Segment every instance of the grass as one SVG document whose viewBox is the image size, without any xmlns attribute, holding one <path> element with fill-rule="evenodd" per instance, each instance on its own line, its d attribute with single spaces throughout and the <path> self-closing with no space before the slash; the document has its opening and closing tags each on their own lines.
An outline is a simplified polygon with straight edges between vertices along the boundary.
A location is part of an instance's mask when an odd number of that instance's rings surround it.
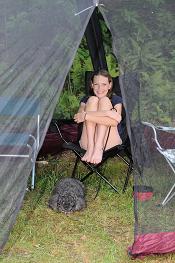
<svg viewBox="0 0 175 263">
<path fill-rule="evenodd" d="M 97 198 L 94 200 L 95 193 L 97 184 L 96 180 L 92 178 L 86 182 L 87 194 L 87 206 L 85 210 L 70 214 L 56 213 L 47 207 L 48 199 L 56 181 L 62 177 L 70 175 L 71 168 L 74 161 L 73 157 L 68 151 L 57 158 L 49 158 L 47 166 L 37 168 L 37 181 L 35 190 L 27 193 L 21 210 L 14 228 L 10 236 L 9 240 L 0 257 L 0 262 L 7 263 L 66 263 L 121 263 L 134 262 L 127 256 L 127 247 L 133 243 L 133 209 L 132 188 L 130 184 L 125 194 L 116 194 L 104 184 Z M 107 170 L 111 177 L 115 178 L 117 185 L 122 188 L 121 180 L 125 172 L 126 167 L 119 161 L 113 160 L 108 165 Z M 144 258 L 141 262 L 175 262 L 175 254 L 161 256 L 152 256 Z M 79 168 L 79 175 L 84 172 L 83 166 Z"/>
</svg>

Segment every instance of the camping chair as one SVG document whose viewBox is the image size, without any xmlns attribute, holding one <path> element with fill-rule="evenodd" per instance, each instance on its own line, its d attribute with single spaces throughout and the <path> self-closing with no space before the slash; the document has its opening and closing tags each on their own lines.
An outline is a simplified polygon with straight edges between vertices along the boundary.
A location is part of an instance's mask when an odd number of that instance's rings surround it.
<svg viewBox="0 0 175 263">
<path fill-rule="evenodd" d="M 133 167 L 133 163 L 130 148 L 130 143 L 126 127 L 126 117 L 124 108 L 123 107 L 122 114 L 122 120 L 120 126 L 121 127 L 120 131 L 120 135 L 123 143 L 105 151 L 104 151 L 103 155 L 102 160 L 99 164 L 94 165 L 83 161 L 81 159 L 85 152 L 85 150 L 80 147 L 79 142 L 78 142 L 81 135 L 82 125 L 82 123 L 78 125 L 78 130 L 77 143 L 74 143 L 64 138 L 57 122 L 55 121 L 54 123 L 56 127 L 60 137 L 61 137 L 64 143 L 62 145 L 64 149 L 68 149 L 72 151 L 73 151 L 77 158 L 76 159 L 72 173 L 72 177 L 76 177 L 76 172 L 77 166 L 80 161 L 89 169 L 89 172 L 80 180 L 83 182 L 93 174 L 95 174 L 102 180 L 110 186 L 115 192 L 119 192 L 117 187 L 113 185 L 101 171 L 102 166 L 106 163 L 109 158 L 112 158 L 116 156 L 120 158 L 128 167 L 126 176 L 123 188 L 123 193 L 126 190 L 128 183 Z"/>
<path fill-rule="evenodd" d="M 170 132 L 174 131 L 175 133 L 175 128 L 173 127 L 158 126 L 154 126 L 154 125 L 148 122 L 142 122 L 143 124 L 152 128 L 154 133 L 154 141 L 156 144 L 156 149 L 160 152 L 158 153 L 162 154 L 172 170 L 175 175 L 175 149 L 166 149 L 161 146 L 158 140 L 157 134 L 157 130 L 165 131 L 166 132 Z M 175 195 L 175 182 L 172 187 L 169 190 L 165 197 L 161 203 L 162 206 L 165 206 Z"/>
<path fill-rule="evenodd" d="M 126 126 L 126 116 L 124 107 L 123 106 L 122 113 L 122 120 L 120 124 L 121 129 L 120 134 L 123 143 L 105 151 L 104 151 L 103 155 L 102 160 L 99 164 L 94 165 L 83 161 L 81 159 L 85 152 L 85 150 L 81 148 L 79 144 L 79 140 L 81 135 L 82 128 L 82 124 L 78 124 L 78 130 L 77 143 L 74 143 L 65 139 L 60 130 L 59 126 L 55 121 L 55 125 L 57 129 L 60 136 L 64 142 L 63 144 L 63 148 L 66 149 L 72 150 L 76 156 L 77 157 L 75 163 L 72 173 L 72 177 L 76 177 L 76 172 L 77 166 L 80 160 L 89 170 L 89 172 L 82 178 L 81 179 L 82 182 L 89 178 L 92 174 L 96 174 L 101 180 L 99 181 L 103 180 L 106 183 L 116 192 L 118 192 L 118 188 L 111 183 L 107 177 L 101 171 L 102 165 L 106 163 L 108 159 L 113 157 L 116 156 L 120 158 L 128 167 L 128 168 L 123 188 L 123 193 L 126 190 L 130 176 L 133 167 L 133 163 L 131 154 L 129 137 L 128 136 Z M 85 88 L 87 95 L 89 92 L 90 82 L 93 72 L 94 71 L 86 71 L 85 74 Z M 116 94 L 120 96 L 121 96 L 121 94 L 118 76 L 117 78 L 113 78 L 113 89 Z M 100 189 L 100 185 L 99 183 L 99 187 Z M 98 195 L 98 190 L 97 193 Z"/>
<path fill-rule="evenodd" d="M 95 174 L 101 179 L 100 182 L 102 180 L 110 186 L 115 192 L 119 193 L 118 188 L 112 184 L 109 180 L 106 175 L 104 175 L 101 171 L 102 165 L 106 163 L 108 159 L 113 157 L 116 156 L 120 158 L 128 167 L 126 176 L 123 188 L 123 193 L 126 190 L 131 173 L 132 172 L 133 164 L 130 148 L 130 143 L 126 127 L 125 118 L 124 118 L 121 124 L 123 124 L 122 127 L 122 132 L 121 136 L 123 143 L 105 151 L 104 151 L 103 155 L 102 160 L 99 164 L 91 164 L 87 162 L 81 160 L 81 159 L 85 152 L 85 150 L 81 148 L 78 142 L 77 143 L 73 143 L 69 141 L 65 140 L 63 136 L 57 123 L 55 121 L 55 125 L 57 129 L 60 136 L 64 142 L 63 144 L 63 148 L 66 149 L 73 151 L 76 156 L 76 159 L 72 173 L 72 177 L 76 177 L 76 172 L 77 166 L 80 161 L 89 169 L 89 172 L 80 180 L 83 182 L 93 174 Z M 99 183 L 99 188 L 96 195 L 96 197 L 98 193 L 100 188 L 100 184 Z M 83 124 L 80 124 L 79 128 L 81 131 L 80 127 Z M 80 138 L 80 136 L 77 137 Z"/>
</svg>

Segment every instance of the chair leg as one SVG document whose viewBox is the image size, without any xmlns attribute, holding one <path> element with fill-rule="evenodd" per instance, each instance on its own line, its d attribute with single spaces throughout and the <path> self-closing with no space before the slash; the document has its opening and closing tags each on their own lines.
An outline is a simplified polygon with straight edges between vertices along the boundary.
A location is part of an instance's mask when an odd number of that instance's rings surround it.
<svg viewBox="0 0 175 263">
<path fill-rule="evenodd" d="M 90 170 L 90 171 L 85 177 L 80 180 L 83 181 L 88 178 L 91 174 L 95 173 L 104 181 L 116 192 L 119 193 L 117 188 L 110 183 L 107 178 L 103 175 L 97 170 L 98 166 L 100 166 L 100 164 L 98 165 L 95 166 L 97 167 L 94 167 L 88 163 L 86 162 L 84 162 L 86 165 Z M 75 177 L 75 174 L 78 162 L 79 162 L 82 156 L 76 151 L 74 151 L 77 157 L 75 163 L 72 174 L 72 177 Z"/>
<path fill-rule="evenodd" d="M 133 163 L 134 162 L 130 161 L 128 169 L 127 174 L 124 185 L 123 190 L 123 194 L 125 192 L 130 178 L 131 172 L 132 174 L 133 167 Z"/>
<path fill-rule="evenodd" d="M 77 167 L 79 160 L 80 162 L 80 157 L 78 156 L 77 155 L 76 159 L 72 173 L 72 176 L 71 177 L 75 178 L 75 174 Z"/>
<path fill-rule="evenodd" d="M 117 188 L 110 183 L 106 178 L 106 177 L 100 174 L 98 174 L 102 180 L 104 180 L 115 192 L 119 193 Z"/>
<path fill-rule="evenodd" d="M 31 186 L 31 190 L 34 190 L 35 184 L 35 163 L 33 163 L 32 172 Z"/>
<path fill-rule="evenodd" d="M 81 180 L 82 182 L 86 180 L 87 178 L 88 180 L 88 177 L 94 173 L 94 171 L 90 171 L 89 173 L 84 176 Z"/>
<path fill-rule="evenodd" d="M 103 175 L 97 170 L 98 166 L 100 166 L 100 164 L 96 166 L 93 166 L 88 163 L 86 163 L 86 165 L 91 171 L 81 180 L 83 181 L 88 178 L 91 174 L 95 173 L 104 181 L 116 192 L 119 193 L 117 188 L 110 183 L 107 178 Z"/>
<path fill-rule="evenodd" d="M 101 178 L 100 178 L 97 190 L 96 189 L 96 193 L 94 199 L 95 200 L 99 193 L 101 186 L 101 180 L 102 182 Z"/>
<path fill-rule="evenodd" d="M 85 162 L 85 164 L 88 168 L 89 170 L 90 168 L 90 172 L 84 176 L 81 180 L 82 182 L 89 178 L 89 176 L 93 174 L 95 171 L 95 169 L 96 171 L 99 166 L 100 168 L 102 163 L 96 164 L 98 165 L 93 166 L 88 163 Z"/>
</svg>

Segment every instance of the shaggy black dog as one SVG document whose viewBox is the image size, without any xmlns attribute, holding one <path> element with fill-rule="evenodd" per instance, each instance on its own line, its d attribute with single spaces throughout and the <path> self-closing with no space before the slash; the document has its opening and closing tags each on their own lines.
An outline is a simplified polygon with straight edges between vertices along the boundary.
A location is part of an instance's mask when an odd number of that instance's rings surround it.
<svg viewBox="0 0 175 263">
<path fill-rule="evenodd" d="M 52 192 L 51 196 L 49 200 L 49 207 L 56 211 L 64 212 L 67 213 L 72 212 L 83 209 L 86 205 L 85 198 L 85 191 L 83 183 L 78 180 L 79 179 L 71 178 L 66 178 L 59 180 Z"/>
</svg>

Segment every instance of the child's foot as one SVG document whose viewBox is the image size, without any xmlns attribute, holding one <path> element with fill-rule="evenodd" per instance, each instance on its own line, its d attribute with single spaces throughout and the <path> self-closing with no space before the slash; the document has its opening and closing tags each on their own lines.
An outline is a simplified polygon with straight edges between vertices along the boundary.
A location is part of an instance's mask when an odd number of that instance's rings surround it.
<svg viewBox="0 0 175 263">
<path fill-rule="evenodd" d="M 86 162 L 90 162 L 93 151 L 93 147 L 92 149 L 88 149 L 84 155 L 81 159 L 81 160 Z"/>
<path fill-rule="evenodd" d="M 90 162 L 94 164 L 97 164 L 101 162 L 102 161 L 103 151 L 101 148 L 95 148 L 92 156 Z"/>
</svg>

